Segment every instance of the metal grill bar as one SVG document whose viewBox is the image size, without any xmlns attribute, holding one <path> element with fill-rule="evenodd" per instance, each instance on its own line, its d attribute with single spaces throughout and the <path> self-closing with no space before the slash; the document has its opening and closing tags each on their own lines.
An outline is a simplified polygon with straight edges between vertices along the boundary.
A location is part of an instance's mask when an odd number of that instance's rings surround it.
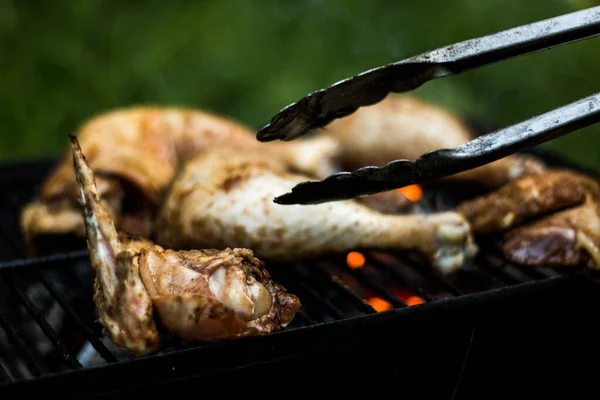
<svg viewBox="0 0 600 400">
<path fill-rule="evenodd" d="M 327 273 L 324 269 L 323 264 L 327 264 L 325 262 L 321 261 L 316 263 L 313 267 L 315 272 L 323 278 L 329 280 L 330 284 L 351 301 L 359 310 L 368 314 L 376 313 L 376 311 L 355 293 L 341 283 L 336 276 L 331 275 Z"/>
<path fill-rule="evenodd" d="M 310 303 L 319 305 L 319 309 L 323 310 L 332 317 L 336 319 L 341 319 L 345 317 L 344 313 L 328 299 L 318 293 L 306 283 L 302 276 L 299 276 L 299 269 L 307 269 L 303 263 L 297 263 L 294 265 L 277 265 L 273 272 L 277 275 L 276 280 L 280 280 L 286 287 L 293 288 L 297 295 L 302 298 L 305 295 L 310 297 Z"/>
<path fill-rule="evenodd" d="M 10 376 L 4 368 L 0 362 L 0 382 L 11 382 L 12 380 Z"/>
<path fill-rule="evenodd" d="M 46 268 L 57 265 L 86 259 L 90 256 L 88 250 L 79 250 L 71 252 L 35 257 L 0 262 L 0 271 L 23 268 Z"/>
<path fill-rule="evenodd" d="M 496 277 L 504 283 L 504 285 L 512 285 L 517 284 L 522 282 L 513 275 L 507 272 L 504 268 L 507 264 L 503 258 L 498 257 L 498 263 L 492 263 L 492 259 L 494 258 L 494 254 L 487 252 L 491 246 L 482 246 L 481 251 L 486 256 L 479 256 L 477 264 L 482 267 L 491 274 Z"/>
<path fill-rule="evenodd" d="M 516 269 L 521 273 L 527 276 L 532 280 L 538 280 L 556 276 L 561 274 L 556 272 L 549 269 L 545 269 L 522 267 L 518 266 L 505 262 L 505 265 L 509 265 Z M 495 246 L 487 246 L 486 250 L 491 254 L 500 259 L 504 259 L 504 256 L 501 251 L 499 247 Z"/>
<path fill-rule="evenodd" d="M 507 261 L 503 261 L 502 270 L 514 277 L 520 282 L 529 282 L 537 280 L 537 279 L 524 272 L 526 270 L 518 267 Z"/>
<path fill-rule="evenodd" d="M 305 311 L 301 309 L 297 313 L 295 319 L 297 318 L 302 322 L 304 326 L 317 324 L 316 323 L 316 321 L 311 318 Z"/>
<path fill-rule="evenodd" d="M 57 287 L 55 283 L 44 274 L 41 274 L 41 280 L 44 285 L 49 291 L 54 298 L 67 313 L 76 323 L 81 329 L 90 343 L 94 348 L 106 362 L 111 363 L 116 362 L 117 359 L 111 351 L 100 341 L 94 333 L 82 320 L 65 297 Z"/>
<path fill-rule="evenodd" d="M 21 301 L 29 313 L 34 319 L 43 332 L 50 340 L 57 349 L 59 349 L 62 354 L 63 359 L 70 367 L 78 369 L 82 367 L 75 355 L 72 354 L 60 339 L 52 327 L 51 327 L 31 300 L 14 281 L 13 277 L 6 275 L 5 280 Z"/>
<path fill-rule="evenodd" d="M 4 277 L 36 322 L 55 347 L 61 351 L 63 359 L 71 368 L 79 369 L 83 367 L 75 355 L 70 352 L 58 337 L 56 333 L 50 326 L 28 297 L 15 283 L 10 276 Z M 36 274 L 42 281 L 53 297 L 76 323 L 81 327 L 84 333 L 96 351 L 108 362 L 117 362 L 116 358 L 86 325 L 81 320 L 67 300 L 51 281 L 44 275 L 40 276 Z M 90 253 L 86 250 L 77 252 L 39 258 L 34 260 L 21 260 L 21 267 L 26 266 L 32 267 L 37 266 L 49 266 L 62 262 L 76 260 Z M 8 229 L 2 225 L 2 230 L 8 238 L 13 248 L 20 250 L 23 254 L 23 248 L 8 234 Z M 13 264 L 12 268 L 17 267 Z"/>
<path fill-rule="evenodd" d="M 4 314 L 0 314 L 0 325 L 6 333 L 10 342 L 16 347 L 21 354 L 25 363 L 33 376 L 38 377 L 49 372 L 31 352 L 24 339 L 19 332 L 10 322 Z"/>
<path fill-rule="evenodd" d="M 401 273 L 392 265 L 386 262 L 381 260 L 376 256 L 371 253 L 365 253 L 367 263 L 380 267 L 390 274 L 393 280 L 413 293 L 421 297 L 428 302 L 436 301 L 436 298 L 425 291 L 421 288 L 413 284 Z"/>
<path fill-rule="evenodd" d="M 328 299 L 320 295 L 313 289 L 300 279 L 296 284 L 305 292 L 307 293 L 320 304 L 321 304 L 326 311 L 333 317 L 337 319 L 341 319 L 345 317 L 344 313 L 337 307 Z"/>
<path fill-rule="evenodd" d="M 420 273 L 426 278 L 439 285 L 442 289 L 456 297 L 461 296 L 463 293 L 453 284 L 446 278 L 432 268 L 421 268 L 417 271 Z M 395 257 L 401 264 L 406 265 L 414 269 L 413 264 L 407 259 L 405 255 L 401 254 L 395 253 Z"/>
<path fill-rule="evenodd" d="M 406 303 L 405 303 L 392 293 L 386 288 L 364 272 L 360 269 L 348 269 L 351 274 L 364 285 L 375 292 L 388 302 L 395 308 L 402 308 L 407 307 Z"/>
</svg>

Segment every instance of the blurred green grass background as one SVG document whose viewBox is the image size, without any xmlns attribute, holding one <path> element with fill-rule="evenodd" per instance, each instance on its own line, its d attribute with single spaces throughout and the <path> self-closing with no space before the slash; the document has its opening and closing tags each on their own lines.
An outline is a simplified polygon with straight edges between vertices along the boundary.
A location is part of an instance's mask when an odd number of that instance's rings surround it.
<svg viewBox="0 0 600 400">
<path fill-rule="evenodd" d="M 180 1 L 51 1 L 0 0 L 0 161 L 9 161 L 55 155 L 66 149 L 67 135 L 86 119 L 109 109 L 136 104 L 188 105 L 224 114 L 259 129 L 281 108 L 312 91 L 362 71 L 458 41 L 600 4 L 600 0 L 465 0 L 454 2 L 435 0 L 417 2 L 340 0 Z M 428 83 L 414 93 L 465 115 L 503 127 L 599 91 L 600 37 Z M 600 124 L 568 135 L 545 145 L 579 160 L 583 164 L 600 170 Z"/>
</svg>

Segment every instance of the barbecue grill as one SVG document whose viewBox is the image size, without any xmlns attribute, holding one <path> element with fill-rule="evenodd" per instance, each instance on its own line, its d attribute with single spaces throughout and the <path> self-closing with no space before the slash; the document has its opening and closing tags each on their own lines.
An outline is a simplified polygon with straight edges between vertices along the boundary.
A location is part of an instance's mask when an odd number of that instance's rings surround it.
<svg viewBox="0 0 600 400">
<path fill-rule="evenodd" d="M 586 271 L 573 269 L 564 271 L 547 268 L 520 268 L 504 261 L 493 237 L 480 241 L 481 251 L 477 259 L 458 275 L 444 276 L 411 256 L 357 249 L 357 261 L 344 254 L 298 263 L 268 266 L 274 277 L 301 298 L 304 306 L 290 326 L 281 332 L 231 342 L 190 346 L 177 342 L 159 354 L 133 359 L 115 347 L 108 338 L 102 336 L 92 298 L 93 276 L 86 249 L 55 253 L 31 259 L 25 258 L 18 222 L 19 209 L 33 195 L 56 159 L 2 166 L 0 170 L 1 199 L 0 274 L 0 377 L 2 398 L 31 395 L 41 390 L 60 393 L 62 398 L 102 398 L 150 393 L 160 389 L 198 390 L 200 383 L 217 384 L 231 382 L 247 388 L 265 380 L 293 385 L 298 381 L 329 385 L 360 376 L 360 380 L 380 388 L 391 387 L 403 394 L 414 389 L 425 396 L 463 397 L 485 382 L 536 385 L 535 372 L 559 373 L 564 382 L 576 370 L 579 377 L 583 369 L 570 370 L 570 364 L 579 359 L 579 346 L 591 346 L 594 321 L 589 319 L 600 299 Z M 422 187 L 424 195 L 418 202 L 421 212 L 450 209 L 460 201 L 477 195 L 481 190 L 473 185 L 450 186 L 441 183 Z M 549 164 L 578 168 L 549 153 L 534 151 Z M 431 383 L 423 387 L 423 376 Z"/>
<path fill-rule="evenodd" d="M 203 345 L 190 345 L 177 341 L 159 353 L 133 359 L 102 335 L 92 297 L 93 274 L 85 248 L 67 252 L 57 249 L 39 258 L 26 258 L 18 222 L 21 206 L 32 198 L 56 159 L 0 166 L 0 294 L 0 392 L 4 398 L 33 395 L 42 390 L 68 399 L 129 397 L 169 390 L 169 394 L 218 390 L 250 392 L 283 388 L 300 393 L 299 385 L 311 394 L 326 388 L 356 394 L 356 385 L 367 386 L 370 395 L 391 390 L 400 396 L 418 392 L 419 398 L 483 398 L 502 390 L 539 395 L 563 387 L 571 394 L 593 390 L 595 340 L 599 334 L 594 318 L 600 295 L 592 272 L 585 269 L 522 268 L 504 260 L 496 236 L 478 237 L 479 254 L 464 270 L 452 275 L 442 275 L 425 263 L 406 254 L 357 249 L 352 252 L 296 263 L 266 264 L 273 277 L 301 299 L 303 306 L 290 326 L 280 332 L 239 340 Z M 459 203 L 483 192 L 473 184 L 424 183 L 423 194 L 413 208 L 425 213 L 452 209 Z M 569 167 L 600 178 L 597 174 L 550 153 L 533 150 L 548 165 Z M 597 121 L 598 112 L 592 97 L 585 112 L 587 125 Z M 577 34 L 597 33 L 598 21 L 586 20 L 588 27 Z M 566 130 L 545 126 L 545 134 L 566 134 Z M 495 61 L 493 51 L 490 59 L 473 57 L 481 65 Z M 571 130 L 578 123 L 576 118 L 561 122 Z M 565 27 L 549 24 L 545 33 Z M 536 37 L 529 44 L 539 45 L 543 40 Z M 338 116 L 349 111 L 351 107 L 337 110 Z M 340 183 L 347 176 L 337 175 Z"/>
</svg>

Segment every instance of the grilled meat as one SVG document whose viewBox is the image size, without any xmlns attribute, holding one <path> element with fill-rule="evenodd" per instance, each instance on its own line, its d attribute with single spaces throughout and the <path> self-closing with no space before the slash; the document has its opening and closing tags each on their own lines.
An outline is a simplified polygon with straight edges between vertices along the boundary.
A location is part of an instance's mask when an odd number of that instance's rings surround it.
<svg viewBox="0 0 600 400">
<path fill-rule="evenodd" d="M 161 327 L 185 341 L 193 342 L 237 338 L 268 333 L 286 326 L 301 306 L 299 299 L 271 279 L 262 261 L 255 258 L 251 250 L 240 248 L 176 251 L 165 249 L 146 239 L 136 239 L 124 234 L 119 235 L 112 220 L 100 201 L 93 174 L 86 161 L 77 140 L 74 136 L 72 144 L 76 175 L 79 186 L 91 263 L 96 273 L 94 300 L 100 316 L 100 321 L 113 341 L 133 354 L 142 355 L 160 350 L 162 343 Z"/>
<path fill-rule="evenodd" d="M 430 151 L 459 146 L 474 138 L 473 134 L 457 116 L 435 105 L 424 102 L 406 94 L 396 94 L 392 93 L 379 103 L 361 108 L 348 116 L 335 120 L 326 126 L 320 134 L 338 140 L 343 148 L 343 167 L 347 170 L 352 170 L 369 165 L 380 166 L 397 159 L 406 159 L 413 160 Z M 452 175 L 448 179 L 458 179 L 477 183 L 488 188 L 496 188 L 510 180 L 543 169 L 543 163 L 532 156 L 512 155 L 483 166 Z"/>
<path fill-rule="evenodd" d="M 303 140 L 297 142 L 264 144 L 256 141 L 251 130 L 239 124 L 205 112 L 181 108 L 162 108 L 146 106 L 111 111 L 93 118 L 82 126 L 77 136 L 95 174 L 101 200 L 119 229 L 135 235 L 149 236 L 152 230 L 152 223 L 158 206 L 179 165 L 192 156 L 202 151 L 222 146 L 233 147 L 246 150 L 255 149 L 283 162 L 291 168 L 315 177 L 322 178 L 338 170 L 336 166 L 339 149 L 336 142 L 328 137 Z M 69 150 L 44 183 L 38 197 L 24 207 L 21 218 L 21 226 L 31 254 L 35 252 L 34 238 L 43 235 L 61 235 L 72 234 L 84 237 L 85 228 L 77 202 L 79 190 L 75 178 L 71 156 Z"/>
<path fill-rule="evenodd" d="M 374 210 L 387 214 L 391 214 L 404 213 L 409 210 L 413 203 L 403 194 L 396 190 L 391 190 L 370 195 L 362 196 L 356 198 L 356 201 Z"/>
<path fill-rule="evenodd" d="M 586 265 L 591 268 L 600 269 L 600 203 L 590 201 L 582 205 L 550 215 L 538 221 L 516 229 L 507 233 L 503 251 L 507 259 L 519 264 L 529 266 L 551 266 L 556 267 Z"/>
<path fill-rule="evenodd" d="M 251 247 L 258 258 L 283 261 L 306 258 L 328 253 L 349 251 L 360 247 L 411 250 L 421 253 L 444 272 L 454 271 L 476 252 L 467 222 L 460 214 L 452 212 L 427 215 L 386 215 L 368 208 L 354 200 L 303 206 L 283 206 L 273 202 L 274 197 L 308 178 L 304 175 L 290 173 L 280 162 L 255 154 L 229 149 L 221 149 L 201 154 L 189 161 L 175 179 L 157 219 L 157 243 L 168 247 L 182 249 L 212 247 Z"/>
<path fill-rule="evenodd" d="M 456 210 L 465 216 L 470 223 L 474 233 L 481 234 L 505 231 L 533 218 L 540 217 L 552 212 L 582 204 L 588 200 L 600 198 L 600 186 L 598 181 L 589 177 L 567 169 L 555 168 L 541 173 L 523 177 L 508 183 L 499 189 L 488 194 L 461 203 Z"/>
</svg>

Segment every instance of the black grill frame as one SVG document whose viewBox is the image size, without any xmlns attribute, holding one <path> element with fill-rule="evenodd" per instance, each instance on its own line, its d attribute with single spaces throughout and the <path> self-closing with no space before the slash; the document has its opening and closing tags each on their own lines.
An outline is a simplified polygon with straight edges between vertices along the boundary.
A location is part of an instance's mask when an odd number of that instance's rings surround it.
<svg viewBox="0 0 600 400">
<path fill-rule="evenodd" d="M 92 368 L 77 369 L 77 361 L 71 360 L 73 371 L 66 372 L 0 386 L 0 392 L 21 396 L 35 394 L 37 390 L 60 391 L 62 398 L 114 398 L 116 392 L 124 397 L 152 393 L 158 389 L 197 390 L 199 384 L 232 384 L 250 387 L 268 376 L 270 380 L 293 383 L 297 377 L 312 383 L 331 384 L 331 374 L 349 376 L 358 371 L 365 382 L 377 381 L 377 388 L 382 390 L 387 386 L 404 391 L 416 390 L 427 396 L 441 395 L 449 398 L 455 391 L 459 381 L 461 394 L 474 389 L 468 383 L 488 381 L 491 371 L 501 372 L 502 360 L 513 365 L 512 380 L 518 371 L 528 368 L 540 370 L 556 364 L 557 357 L 573 357 L 572 348 L 593 343 L 580 340 L 582 331 L 591 339 L 594 325 L 590 318 L 600 299 L 595 285 L 587 271 L 549 277 L 534 275 L 531 282 L 517 283 L 512 276 L 489 266 L 495 278 L 502 280 L 505 287 L 409 307 L 400 301 L 395 304 L 396 309 L 378 314 L 358 300 L 355 307 L 368 314 L 238 341 L 177 350 L 164 354 Z M 24 260 L 0 264 L 0 276 L 12 286 L 11 275 L 18 279 L 20 270 L 38 270 L 44 280 L 44 267 L 67 261 L 59 255 L 47 257 L 36 264 Z M 39 168 L 32 167 L 55 162 L 51 160 L 0 166 L 0 182 L 39 179 Z M 535 151 L 553 164 L 580 168 L 546 152 Z M 400 357 L 409 367 L 388 368 L 389 358 Z M 427 371 L 428 379 L 435 380 L 435 385 L 420 386 L 421 371 Z M 576 341 L 565 347 L 556 346 L 566 338 Z M 335 314 L 336 307 L 326 302 L 320 305 Z M 357 270 L 352 273 L 364 281 L 363 271 Z M 4 315 L 0 315 L 0 326 L 7 327 Z M 88 253 L 84 251 L 74 255 L 84 259 Z M 458 290 L 446 282 L 449 291 Z M 485 352 L 494 355 L 486 359 Z M 473 348 L 482 353 L 478 357 Z M 310 285 L 302 289 L 311 291 Z M 435 276 L 431 279 L 445 280 Z"/>
</svg>

